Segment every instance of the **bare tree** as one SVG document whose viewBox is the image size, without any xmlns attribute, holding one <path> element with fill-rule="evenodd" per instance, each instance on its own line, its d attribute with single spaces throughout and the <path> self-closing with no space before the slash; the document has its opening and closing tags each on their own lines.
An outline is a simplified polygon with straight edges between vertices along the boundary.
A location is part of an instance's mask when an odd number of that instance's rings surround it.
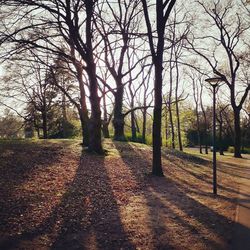
<svg viewBox="0 0 250 250">
<path fill-rule="evenodd" d="M 15 12 L 11 15 L 21 15 L 17 22 L 13 25 L 11 21 L 1 33 L 1 41 L 7 43 L 14 43 L 17 47 L 12 47 L 11 52 L 15 53 L 26 48 L 35 48 L 39 50 L 49 50 L 55 54 L 59 54 L 68 58 L 72 58 L 70 54 L 65 54 L 58 45 L 62 40 L 77 51 L 84 63 L 83 68 L 88 76 L 90 99 L 91 114 L 88 125 L 89 135 L 89 150 L 99 153 L 103 152 L 101 140 L 101 119 L 100 98 L 98 95 L 98 83 L 96 73 L 96 65 L 94 55 L 95 48 L 93 42 L 94 41 L 93 30 L 94 11 L 97 1 L 93 0 L 83 1 L 79 0 L 75 1 L 71 0 L 67 0 L 66 2 L 49 0 L 49 1 L 12 0 L 11 0 L 7 0 L 2 3 L 3 7 L 10 7 Z M 51 46 L 46 46 L 45 41 Z M 27 23 L 22 21 L 27 19 Z M 41 12 L 37 12 L 38 8 Z"/>
<path fill-rule="evenodd" d="M 116 88 L 109 87 L 109 90 L 114 94 L 114 113 L 113 117 L 114 135 L 114 140 L 125 140 L 124 129 L 124 125 L 125 125 L 123 112 L 124 90 L 125 85 L 129 82 L 126 78 L 132 75 L 132 70 L 135 69 L 138 62 L 133 64 L 127 62 L 126 58 L 126 54 L 131 42 L 136 39 L 133 33 L 137 33 L 140 20 L 139 15 L 141 11 L 138 7 L 140 1 L 136 0 L 130 1 L 126 0 L 124 1 L 119 1 L 116 3 L 110 3 L 110 1 L 104 1 L 105 4 L 101 5 L 99 13 L 100 13 L 99 23 L 96 22 L 96 26 L 103 40 L 104 45 L 103 49 L 104 55 L 104 63 L 109 70 L 115 82 Z M 105 19 L 105 11 L 103 15 L 101 9 L 107 6 L 111 16 L 113 17 L 112 21 L 108 23 Z M 134 49 L 136 49 L 135 43 L 133 42 Z"/>
<path fill-rule="evenodd" d="M 250 83 L 246 82 L 242 84 L 239 80 L 240 66 L 243 58 L 241 51 L 243 44 L 242 42 L 244 35 L 249 28 L 249 23 L 243 21 L 241 13 L 235 13 L 234 12 L 236 7 L 238 10 L 238 4 L 231 2 L 233 1 L 224 2 L 219 0 L 209 6 L 201 1 L 197 1 L 204 11 L 204 12 L 210 20 L 212 25 L 211 27 L 215 29 L 216 33 L 210 33 L 206 36 L 202 36 L 196 37 L 192 42 L 189 38 L 189 44 L 193 50 L 209 64 L 212 70 L 217 76 L 221 77 L 221 80 L 226 83 L 230 92 L 230 100 L 234 113 L 234 146 L 235 148 L 234 157 L 241 157 L 241 137 L 240 114 L 241 110 L 250 90 Z M 200 41 L 206 39 L 213 42 L 214 46 L 214 49 L 198 49 L 194 41 Z M 227 61 L 226 68 L 221 66 L 224 64 L 222 53 L 223 52 Z M 234 14 L 234 18 L 232 18 L 232 12 Z M 242 93 L 240 98 L 239 93 Z"/>
<path fill-rule="evenodd" d="M 142 0 L 144 15 L 147 28 L 147 32 L 150 49 L 152 60 L 154 67 L 155 74 L 154 93 L 154 107 L 153 130 L 153 155 L 152 174 L 158 176 L 163 176 L 162 166 L 161 159 L 161 130 L 162 108 L 162 89 L 163 79 L 162 77 L 163 65 L 164 39 L 165 27 L 171 11 L 175 3 L 175 0 L 167 0 L 163 1 L 161 0 L 157 1 L 155 7 L 154 5 L 155 10 L 156 26 L 157 37 L 158 38 L 154 39 L 152 23 L 149 16 L 149 8 L 148 4 L 146 0 Z"/>
</svg>

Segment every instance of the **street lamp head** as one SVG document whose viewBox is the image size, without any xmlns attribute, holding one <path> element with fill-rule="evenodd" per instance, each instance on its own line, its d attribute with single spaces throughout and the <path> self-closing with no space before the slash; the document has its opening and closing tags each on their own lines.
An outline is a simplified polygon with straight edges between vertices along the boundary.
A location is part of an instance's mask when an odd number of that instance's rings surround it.
<svg viewBox="0 0 250 250">
<path fill-rule="evenodd" d="M 212 77 L 214 78 L 209 78 L 204 80 L 209 83 L 213 86 L 217 86 L 218 84 L 218 82 L 222 81 L 222 78 L 220 77 Z"/>
</svg>

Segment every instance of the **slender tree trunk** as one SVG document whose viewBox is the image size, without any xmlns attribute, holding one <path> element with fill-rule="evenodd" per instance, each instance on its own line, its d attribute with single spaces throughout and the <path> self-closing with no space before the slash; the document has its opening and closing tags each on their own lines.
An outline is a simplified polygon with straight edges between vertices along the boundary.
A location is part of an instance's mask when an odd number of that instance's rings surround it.
<svg viewBox="0 0 250 250">
<path fill-rule="evenodd" d="M 205 126 L 204 130 L 204 134 L 205 140 L 204 139 L 205 147 L 205 154 L 208 154 L 208 131 L 207 118 L 205 110 L 203 104 L 203 98 L 202 100 L 203 94 L 202 95 L 203 91 L 203 86 L 201 80 L 200 83 L 201 88 L 200 93 L 200 104 L 202 112 L 204 119 Z"/>
<path fill-rule="evenodd" d="M 134 141 L 136 141 L 137 137 L 137 132 L 135 120 L 135 113 L 133 110 L 131 113 L 131 125 L 132 139 Z M 131 108 L 134 108 L 134 106 L 132 103 Z"/>
<path fill-rule="evenodd" d="M 242 158 L 241 153 L 241 135 L 240 118 L 240 110 L 238 109 L 234 109 L 234 157 L 238 158 Z"/>
<path fill-rule="evenodd" d="M 43 139 L 47 139 L 48 138 L 47 123 L 47 116 L 46 111 L 43 111 L 42 114 L 42 123 L 43 135 Z"/>
<path fill-rule="evenodd" d="M 131 114 L 131 129 L 132 141 L 136 141 L 137 137 L 136 121 L 135 120 L 135 111 L 133 110 L 134 106 L 134 97 L 131 87 L 131 79 L 132 77 L 130 72 L 130 80 L 129 87 L 129 91 L 131 98 L 130 108 L 132 109 L 130 116 Z"/>
<path fill-rule="evenodd" d="M 62 113 L 63 117 L 62 124 L 62 131 L 63 129 L 62 134 L 63 138 L 66 138 L 67 134 L 66 136 L 66 125 L 67 119 L 66 104 L 66 97 L 64 93 L 62 93 Z M 65 83 L 63 78 L 63 88 L 65 88 Z"/>
<path fill-rule="evenodd" d="M 168 147 L 168 141 L 167 143 L 168 137 L 168 121 L 167 116 L 168 112 L 167 108 L 168 109 L 166 104 L 165 111 L 165 137 L 166 141 L 165 146 Z"/>
<path fill-rule="evenodd" d="M 40 129 L 38 128 L 36 129 L 38 138 L 40 138 Z"/>
<path fill-rule="evenodd" d="M 196 120 L 197 128 L 197 132 L 199 148 L 200 153 L 202 154 L 201 136 L 200 125 L 199 114 L 198 110 L 199 100 L 199 93 L 198 86 L 196 84 L 194 76 L 193 77 L 192 79 L 193 83 L 193 90 L 195 105 Z M 197 93 L 196 91 L 197 88 Z"/>
<path fill-rule="evenodd" d="M 220 148 L 219 149 L 220 155 L 224 155 L 223 150 L 222 135 L 222 128 L 223 130 L 222 125 L 222 120 L 220 115 L 219 126 L 219 144 Z"/>
<path fill-rule="evenodd" d="M 154 114 L 153 123 L 153 163 L 152 174 L 158 176 L 163 176 L 161 157 L 161 128 L 162 108 L 162 81 L 163 83 L 162 74 L 162 60 L 159 58 L 155 58 L 155 77 L 154 92 L 155 96 L 154 105 L 154 109 L 153 116 Z"/>
<path fill-rule="evenodd" d="M 171 61 L 173 57 L 173 52 L 174 46 L 171 47 L 170 58 L 170 76 L 169 93 L 168 104 L 169 116 L 169 120 L 171 128 L 171 144 L 173 149 L 175 149 L 175 132 L 173 119 L 172 108 L 171 110 L 172 102 L 172 96 L 173 80 L 173 66 Z"/>
<path fill-rule="evenodd" d="M 176 63 L 176 86 L 175 93 L 176 107 L 177 123 L 178 142 L 179 146 L 179 150 L 182 151 L 183 151 L 183 148 L 181 135 L 180 118 L 179 112 L 178 95 L 179 78 L 179 69 L 177 61 Z"/>
<path fill-rule="evenodd" d="M 143 117 L 142 132 L 142 141 L 145 145 L 146 141 L 146 125 L 147 119 L 146 121 L 147 117 L 146 118 L 147 114 L 147 111 L 145 107 L 143 110 Z M 146 104 L 145 102 L 144 104 Z"/>
<path fill-rule="evenodd" d="M 196 110 L 197 124 L 197 134 L 198 138 L 199 150 L 200 154 L 202 154 L 202 150 L 201 137 L 200 125 L 199 118 L 198 110 Z"/>
<path fill-rule="evenodd" d="M 202 107 L 202 110 L 204 118 L 205 128 L 204 132 L 206 133 L 204 133 L 205 139 L 205 153 L 208 154 L 208 133 L 207 124 L 207 120 L 205 112 L 205 109 L 204 111 Z"/>
<path fill-rule="evenodd" d="M 139 133 L 140 133 L 140 127 L 138 123 L 138 120 L 136 115 L 134 115 L 135 120 L 136 132 Z"/>
<path fill-rule="evenodd" d="M 169 118 L 171 129 L 171 143 L 172 149 L 175 149 L 175 132 L 174 128 L 173 117 L 171 108 L 171 104 L 168 104 L 169 108 L 168 107 L 169 111 Z"/>
<path fill-rule="evenodd" d="M 108 127 L 109 125 L 107 112 L 106 97 L 105 92 L 105 88 L 104 86 L 103 101 L 103 107 L 104 115 L 103 115 L 104 117 L 102 125 L 102 130 L 104 138 L 110 138 L 110 136 Z"/>
<path fill-rule="evenodd" d="M 121 141 L 125 140 L 124 129 L 125 122 L 124 121 L 124 116 L 122 112 L 123 99 L 123 95 L 124 89 L 122 85 L 123 84 L 120 84 L 115 94 L 115 98 L 114 113 L 113 123 L 114 129 L 114 140 Z"/>
<path fill-rule="evenodd" d="M 108 123 L 104 121 L 102 125 L 102 130 L 104 139 L 105 138 L 110 138 L 109 130 L 108 127 Z"/>
</svg>

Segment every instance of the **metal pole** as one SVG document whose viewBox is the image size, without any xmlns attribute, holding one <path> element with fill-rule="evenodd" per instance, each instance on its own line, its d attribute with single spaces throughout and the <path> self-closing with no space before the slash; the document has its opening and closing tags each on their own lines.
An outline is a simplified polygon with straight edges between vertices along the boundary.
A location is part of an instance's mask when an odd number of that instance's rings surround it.
<svg viewBox="0 0 250 250">
<path fill-rule="evenodd" d="M 215 111 L 216 105 L 216 90 L 217 84 L 216 84 L 214 85 L 213 86 L 213 194 L 217 194 L 217 181 L 216 164 L 216 115 Z"/>
</svg>

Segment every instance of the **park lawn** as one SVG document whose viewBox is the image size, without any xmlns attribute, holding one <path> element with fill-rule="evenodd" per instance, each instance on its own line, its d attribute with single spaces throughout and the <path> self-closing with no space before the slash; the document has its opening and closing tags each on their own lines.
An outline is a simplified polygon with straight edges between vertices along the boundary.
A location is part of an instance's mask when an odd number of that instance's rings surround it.
<svg viewBox="0 0 250 250">
<path fill-rule="evenodd" d="M 26 141 L 0 141 L 0 249 L 178 249 L 228 249 L 231 242 L 235 214 L 237 191 L 237 176 L 233 165 L 219 166 L 218 177 L 218 196 L 214 197 L 212 193 L 212 174 L 211 161 L 194 155 L 170 150 L 163 149 L 163 165 L 165 177 L 154 177 L 150 175 L 152 155 L 151 148 L 145 145 L 105 140 L 104 144 L 107 151 L 105 156 L 90 154 L 81 149 L 80 141 L 74 140 L 50 140 Z"/>
</svg>

